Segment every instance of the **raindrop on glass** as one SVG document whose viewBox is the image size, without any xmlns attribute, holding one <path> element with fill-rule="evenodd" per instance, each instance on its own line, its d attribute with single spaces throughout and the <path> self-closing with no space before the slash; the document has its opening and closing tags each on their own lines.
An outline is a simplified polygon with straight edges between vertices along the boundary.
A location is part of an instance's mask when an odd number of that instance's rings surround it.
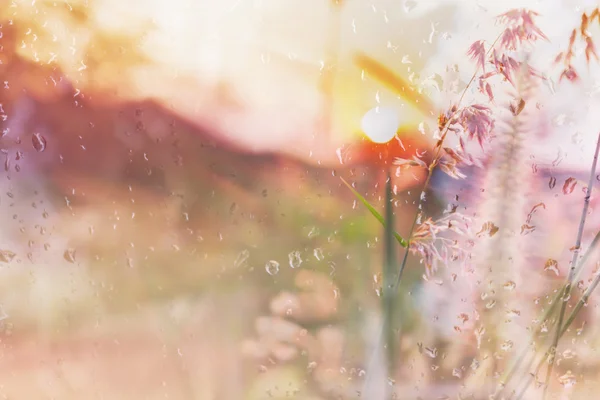
<svg viewBox="0 0 600 400">
<path fill-rule="evenodd" d="M 432 348 L 426 347 L 424 350 L 426 355 L 427 355 L 431 358 L 436 358 L 438 354 L 438 352 L 437 348 Z"/>
<path fill-rule="evenodd" d="M 562 355 L 564 359 L 570 359 L 574 358 L 576 354 L 575 353 L 573 350 L 568 349 L 564 351 L 563 351 Z"/>
<path fill-rule="evenodd" d="M 238 268 L 244 265 L 248 259 L 250 255 L 249 251 L 246 249 L 242 251 L 241 251 L 234 262 L 234 267 L 237 268 Z"/>
<path fill-rule="evenodd" d="M 571 177 L 567 179 L 564 184 L 562 190 L 565 195 L 570 194 L 574 191 L 576 184 L 577 186 L 577 182 L 576 178 Z"/>
<path fill-rule="evenodd" d="M 320 248 L 315 248 L 313 252 L 315 258 L 319 261 L 323 260 L 324 258 L 323 250 Z"/>
<path fill-rule="evenodd" d="M 41 134 L 36 132 L 32 136 L 32 144 L 35 150 L 39 152 L 43 152 L 46 148 L 47 144 L 46 140 Z"/>
<path fill-rule="evenodd" d="M 409 12 L 416 7 L 417 3 L 416 1 L 412 0 L 405 0 L 403 6 L 404 11 L 407 13 Z"/>
<path fill-rule="evenodd" d="M 270 274 L 271 275 L 276 275 L 279 271 L 279 264 L 277 261 L 271 260 L 266 263 L 265 268 L 266 272 Z"/>
<path fill-rule="evenodd" d="M 558 378 L 559 383 L 566 388 L 572 387 L 573 386 L 577 383 L 575 375 L 569 370 L 566 373 Z"/>
<path fill-rule="evenodd" d="M 336 150 L 336 154 L 338 158 L 338 160 L 340 164 L 344 164 L 343 160 L 342 149 L 343 148 L 337 148 Z"/>
<path fill-rule="evenodd" d="M 302 264 L 302 260 L 300 252 L 296 250 L 289 253 L 288 257 L 289 259 L 289 264 L 291 268 L 298 268 Z"/>
<path fill-rule="evenodd" d="M 17 254 L 9 250 L 0 250 L 0 262 L 7 263 L 11 262 L 15 257 L 16 255 Z"/>
<path fill-rule="evenodd" d="M 507 351 L 508 351 L 513 348 L 514 343 L 510 340 L 507 340 L 503 342 L 501 346 L 501 349 L 506 352 Z"/>
<path fill-rule="evenodd" d="M 64 252 L 63 256 L 65 260 L 71 263 L 74 263 L 75 261 L 75 257 L 76 251 L 73 249 L 68 249 Z"/>
<path fill-rule="evenodd" d="M 556 260 L 552 259 L 548 259 L 545 264 L 544 267 L 544 271 L 552 272 L 558 276 L 559 274 L 558 262 Z"/>
</svg>

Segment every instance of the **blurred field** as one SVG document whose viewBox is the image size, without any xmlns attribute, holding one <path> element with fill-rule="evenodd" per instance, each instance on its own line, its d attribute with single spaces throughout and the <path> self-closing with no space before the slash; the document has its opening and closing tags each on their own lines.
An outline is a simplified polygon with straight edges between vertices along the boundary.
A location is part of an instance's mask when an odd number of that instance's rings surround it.
<svg viewBox="0 0 600 400">
<path fill-rule="evenodd" d="M 378 226 L 356 205 L 351 194 L 340 184 L 339 175 L 352 179 L 379 204 L 372 181 L 380 176 L 378 169 L 358 164 L 334 169 L 317 167 L 282 155 L 249 155 L 193 126 L 153 102 L 136 102 L 114 105 L 83 99 L 74 104 L 71 93 L 50 96 L 50 101 L 13 90 L 21 80 L 11 74 L 19 70 L 35 74 L 38 67 L 15 58 L 8 73 L 12 87 L 5 100 L 11 131 L 2 138 L 7 147 L 5 178 L 7 195 L 0 204 L 6 216 L 3 228 L 2 308 L 5 314 L 2 364 L 7 370 L 1 388 L 6 398 L 179 398 L 210 399 L 263 398 L 265 390 L 290 391 L 279 386 L 280 377 L 268 378 L 266 389 L 252 389 L 255 379 L 276 366 L 242 357 L 242 342 L 253 337 L 255 318 L 268 312 L 268 302 L 283 289 L 293 293 L 296 271 L 289 266 L 289 254 L 296 251 L 302 260 L 301 270 L 317 271 L 335 281 L 344 300 L 341 318 L 331 314 L 325 321 L 358 324 L 365 299 L 376 307 L 372 275 L 377 273 L 377 258 L 369 255 L 378 248 Z M 290 385 L 310 397 L 311 389 L 305 385 L 306 366 L 291 372 Z M 47 147 L 40 153 L 31 146 L 30 131 L 42 131 Z M 269 275 L 264 265 L 273 259 L 280 264 L 278 273 Z M 412 212 L 410 203 L 400 207 Z"/>
</svg>

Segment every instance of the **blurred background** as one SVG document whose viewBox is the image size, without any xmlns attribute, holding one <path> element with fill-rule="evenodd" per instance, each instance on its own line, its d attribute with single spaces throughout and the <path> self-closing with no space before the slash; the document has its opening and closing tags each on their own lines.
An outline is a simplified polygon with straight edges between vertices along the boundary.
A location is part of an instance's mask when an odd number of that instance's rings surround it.
<svg viewBox="0 0 600 400">
<path fill-rule="evenodd" d="M 516 319 L 512 303 L 522 305 L 521 318 L 530 320 L 564 276 L 576 232 L 584 182 L 572 194 L 560 192 L 566 179 L 587 180 L 598 123 L 598 74 L 592 66 L 579 85 L 560 86 L 551 62 L 567 41 L 589 1 L 392 0 L 130 0 L 0 0 L 0 149 L 2 153 L 0 208 L 0 395 L 8 399 L 348 399 L 358 397 L 380 324 L 382 228 L 339 179 L 344 178 L 381 210 L 384 173 L 379 147 L 369 144 L 360 128 L 363 114 L 379 105 L 398 110 L 404 132 L 393 156 L 405 158 L 431 153 L 436 117 L 458 98 L 475 67 L 465 54 L 474 40 L 493 41 L 500 30 L 493 18 L 513 7 L 528 7 L 541 13 L 538 24 L 550 39 L 532 53 L 532 64 L 550 78 L 534 92 L 536 130 L 524 137 L 516 170 L 521 178 L 511 190 L 521 208 L 509 209 L 517 227 L 531 220 L 532 206 L 545 203 L 536 227 L 510 236 L 511 264 L 493 276 L 445 268 L 432 278 L 417 258 L 410 257 L 399 292 L 397 314 L 400 368 L 385 380 L 400 399 L 455 398 L 465 386 L 482 387 L 494 374 L 470 372 L 512 353 L 511 327 L 494 326 L 502 352 L 481 353 L 479 346 L 487 280 L 513 287 L 501 318 Z M 462 182 L 434 173 L 424 204 L 425 215 L 437 218 L 450 203 L 475 218 L 512 204 L 512 197 L 487 198 L 495 183 L 485 169 L 471 168 Z M 407 237 L 426 176 L 417 168 L 394 172 L 396 231 Z M 566 357 L 559 375 L 593 382 L 572 387 L 573 378 L 551 383 L 557 396 L 592 393 L 598 356 Z M 394 89 L 369 74 L 355 60 L 362 55 L 380 63 L 408 83 Z M 594 340 L 573 343 L 573 354 L 593 354 Z M 594 198 L 586 241 L 598 230 Z M 595 327 L 594 300 L 582 322 Z M 547 259 L 556 259 L 560 270 L 543 268 Z"/>
</svg>

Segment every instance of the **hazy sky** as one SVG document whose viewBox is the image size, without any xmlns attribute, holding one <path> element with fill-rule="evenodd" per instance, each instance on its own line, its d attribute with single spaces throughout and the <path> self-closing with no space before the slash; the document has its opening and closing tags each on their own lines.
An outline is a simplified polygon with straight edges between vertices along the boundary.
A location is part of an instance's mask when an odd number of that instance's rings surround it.
<svg viewBox="0 0 600 400">
<path fill-rule="evenodd" d="M 166 2 L 159 0 L 73 0 L 68 7 L 83 5 L 90 18 L 83 26 L 73 27 L 74 22 L 48 3 L 18 0 L 2 13 L 22 23 L 24 33 L 34 22 L 38 38 L 25 32 L 20 53 L 42 62 L 52 59 L 60 64 L 77 87 L 84 89 L 89 86 L 116 91 L 120 96 L 132 98 L 154 98 L 209 131 L 255 151 L 282 151 L 308 160 L 336 162 L 335 148 L 357 137 L 362 116 L 375 105 L 394 106 L 408 124 L 418 125 L 421 117 L 408 116 L 401 100 L 368 76 L 364 77 L 352 59 L 357 53 L 365 53 L 417 84 L 435 73 L 446 79 L 445 67 L 457 64 L 462 80 L 468 80 L 474 67 L 464 54 L 474 39 L 494 40 L 501 28 L 494 23 L 494 16 L 514 7 L 527 7 L 540 12 L 539 24 L 552 42 L 540 45 L 533 55 L 532 64 L 556 79 L 561 71 L 551 68 L 550 62 L 567 44 L 569 32 L 577 25 L 581 12 L 596 4 L 590 0 L 480 0 L 347 0 L 335 7 L 330 0 L 177 0 Z M 577 166 L 589 163 L 586 151 L 596 138 L 592 131 L 600 124 L 600 117 L 585 110 L 598 99 L 597 67 L 584 74 L 584 84 L 576 87 L 559 87 L 560 94 L 552 96 L 547 84 L 540 93 L 549 121 L 555 121 L 558 129 L 536 150 L 554 158 L 559 148 L 570 155 L 565 161 Z M 82 62 L 90 44 L 97 52 L 107 47 L 135 48 L 152 61 L 142 66 L 127 65 L 112 69 L 105 67 L 114 61 L 107 57 L 95 66 Z M 441 95 L 430 87 L 426 89 L 440 110 L 457 94 Z M 97 32 L 116 38 L 117 42 L 98 43 L 92 35 Z M 597 92 L 593 98 L 585 95 L 585 90 Z"/>
</svg>

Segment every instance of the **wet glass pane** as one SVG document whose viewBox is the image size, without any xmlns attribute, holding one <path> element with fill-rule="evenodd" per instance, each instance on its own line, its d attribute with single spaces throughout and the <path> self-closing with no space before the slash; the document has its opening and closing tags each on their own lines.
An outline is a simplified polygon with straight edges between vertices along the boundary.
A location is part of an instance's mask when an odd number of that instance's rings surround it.
<svg viewBox="0 0 600 400">
<path fill-rule="evenodd" d="M 600 96 L 600 67 L 595 49 L 600 33 L 600 11 L 594 1 L 230 0 L 0 0 L 0 369 L 1 399 L 354 399 L 594 399 L 598 384 L 598 232 L 600 228 L 597 157 Z"/>
</svg>

